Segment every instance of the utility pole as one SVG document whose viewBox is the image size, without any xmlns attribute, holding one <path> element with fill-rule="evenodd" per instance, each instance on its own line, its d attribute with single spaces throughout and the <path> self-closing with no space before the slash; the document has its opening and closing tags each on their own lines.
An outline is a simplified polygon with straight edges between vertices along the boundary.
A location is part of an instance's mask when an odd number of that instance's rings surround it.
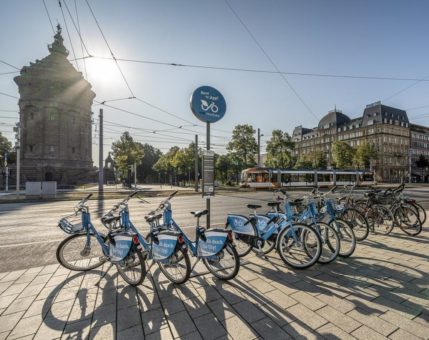
<svg viewBox="0 0 429 340">
<path fill-rule="evenodd" d="M 100 109 L 99 114 L 99 192 L 103 192 L 104 188 L 104 172 L 103 141 L 103 109 Z"/>
<path fill-rule="evenodd" d="M 16 140 L 16 145 L 15 143 L 17 165 L 16 172 L 16 193 L 18 199 L 20 195 L 20 136 L 21 126 L 19 121 L 14 128 Z"/>
<path fill-rule="evenodd" d="M 135 161 L 134 163 L 134 187 L 136 191 L 137 189 L 137 165 Z"/>
<path fill-rule="evenodd" d="M 261 167 L 261 137 L 262 135 L 263 137 L 263 133 L 261 136 L 260 130 L 260 128 L 258 128 L 257 131 L 258 137 L 257 135 L 258 145 L 258 151 L 257 166 L 260 167 Z"/>
<path fill-rule="evenodd" d="M 5 152 L 5 157 L 4 155 L 5 159 L 5 192 L 8 192 L 8 186 L 9 176 L 8 161 L 7 163 L 8 159 L 8 154 L 9 153 Z"/>
<path fill-rule="evenodd" d="M 413 182 L 412 181 L 412 150 L 410 146 L 408 154 L 409 166 L 409 183 Z"/>
<path fill-rule="evenodd" d="M 209 229 L 210 227 L 211 203 L 210 197 L 207 197 L 206 200 L 206 208 L 208 211 L 207 215 L 206 216 L 206 228 Z M 210 149 L 210 122 L 207 122 L 206 125 L 206 150 L 209 151 Z M 203 189 L 203 193 L 205 190 L 206 189 Z M 203 184 L 204 186 L 206 185 L 204 184 Z M 214 177 L 213 180 L 214 182 Z"/>
<path fill-rule="evenodd" d="M 195 192 L 198 192 L 199 185 L 198 182 L 198 164 L 199 160 L 198 153 L 198 135 L 195 135 L 195 173 L 194 178 L 195 176 Z"/>
</svg>

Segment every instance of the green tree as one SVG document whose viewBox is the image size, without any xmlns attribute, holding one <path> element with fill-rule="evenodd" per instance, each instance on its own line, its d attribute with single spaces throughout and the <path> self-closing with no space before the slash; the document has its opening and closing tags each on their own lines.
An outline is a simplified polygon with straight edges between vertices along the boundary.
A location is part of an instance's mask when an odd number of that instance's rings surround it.
<svg viewBox="0 0 429 340">
<path fill-rule="evenodd" d="M 231 158 L 228 154 L 224 155 L 219 155 L 217 158 L 215 165 L 215 172 L 216 178 L 224 183 L 228 182 L 229 176 L 229 172 L 233 171 L 233 166 Z"/>
<path fill-rule="evenodd" d="M 377 155 L 376 149 L 375 149 L 374 145 L 367 142 L 368 141 L 363 141 L 356 149 L 354 156 L 354 163 L 357 167 L 367 169 L 370 167 L 371 159 L 374 159 Z"/>
<path fill-rule="evenodd" d="M 162 155 L 154 165 L 153 168 L 154 170 L 162 173 L 169 176 L 169 180 L 170 184 L 177 183 L 177 171 L 179 164 L 176 158 L 176 161 L 174 161 L 176 155 L 180 149 L 178 146 L 172 146 L 167 153 Z"/>
<path fill-rule="evenodd" d="M 336 141 L 332 143 L 332 156 L 334 165 L 338 168 L 348 168 L 353 166 L 353 161 L 355 153 L 355 149 L 352 147 L 347 143 L 343 141 Z"/>
<path fill-rule="evenodd" d="M 157 180 L 157 174 L 152 167 L 155 165 L 162 155 L 162 152 L 158 149 L 149 144 L 146 143 L 140 146 L 143 148 L 144 155 L 139 166 L 137 168 L 137 176 L 140 182 L 152 182 Z"/>
<path fill-rule="evenodd" d="M 327 164 L 326 157 L 323 151 L 313 151 L 306 154 L 302 154 L 298 159 L 295 164 L 295 168 L 300 169 L 310 168 L 315 169 L 326 168 Z"/>
<path fill-rule="evenodd" d="M 134 141 L 130 134 L 126 130 L 122 135 L 119 140 L 112 144 L 112 153 L 115 164 L 119 177 L 122 179 L 128 178 L 129 171 L 129 167 L 135 163 L 139 165 L 144 155 L 144 150 L 141 144 Z"/>
<path fill-rule="evenodd" d="M 238 125 L 234 128 L 231 141 L 228 143 L 227 150 L 233 153 L 235 158 L 239 160 L 241 168 L 247 168 L 251 167 L 255 165 L 255 155 L 257 152 L 257 143 L 255 137 L 254 138 L 255 131 L 251 125 L 244 124 L 246 125 Z"/>
<path fill-rule="evenodd" d="M 281 130 L 273 130 L 271 139 L 267 144 L 267 159 L 266 164 L 268 167 L 281 168 L 287 168 L 292 166 L 292 157 L 291 152 L 294 148 L 295 143 L 292 140 L 291 136 L 286 132 L 283 133 Z"/>
<path fill-rule="evenodd" d="M 4 136 L 3 136 L 0 131 L 0 163 L 1 161 L 0 168 L 4 163 L 4 157 L 5 153 L 6 153 L 10 154 L 12 149 L 12 143 Z M 8 162 L 9 164 L 12 163 L 12 159 L 13 157 L 8 156 Z"/>
</svg>

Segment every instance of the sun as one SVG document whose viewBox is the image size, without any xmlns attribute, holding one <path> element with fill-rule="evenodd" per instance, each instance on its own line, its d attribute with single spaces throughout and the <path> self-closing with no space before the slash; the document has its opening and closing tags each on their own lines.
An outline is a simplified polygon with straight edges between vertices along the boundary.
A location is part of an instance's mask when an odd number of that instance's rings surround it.
<svg viewBox="0 0 429 340">
<path fill-rule="evenodd" d="M 119 80 L 121 80 L 121 76 L 115 61 L 110 59 L 91 58 L 86 61 L 87 80 L 93 83 L 107 88 L 116 86 Z"/>
</svg>

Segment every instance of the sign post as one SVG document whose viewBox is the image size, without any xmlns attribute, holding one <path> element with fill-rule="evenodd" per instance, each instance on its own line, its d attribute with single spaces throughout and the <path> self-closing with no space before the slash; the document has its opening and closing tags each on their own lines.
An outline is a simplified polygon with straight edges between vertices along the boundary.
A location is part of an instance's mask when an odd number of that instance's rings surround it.
<svg viewBox="0 0 429 340">
<path fill-rule="evenodd" d="M 206 198 L 206 208 L 208 211 L 206 223 L 207 228 L 210 228 L 210 200 L 214 195 L 214 152 L 210 150 L 210 124 L 222 119 L 226 111 L 226 103 L 224 98 L 220 92 L 214 88 L 209 86 L 201 86 L 195 90 L 191 97 L 190 103 L 192 112 L 200 120 L 206 123 L 206 151 L 203 157 L 203 171 L 202 196 Z"/>
</svg>

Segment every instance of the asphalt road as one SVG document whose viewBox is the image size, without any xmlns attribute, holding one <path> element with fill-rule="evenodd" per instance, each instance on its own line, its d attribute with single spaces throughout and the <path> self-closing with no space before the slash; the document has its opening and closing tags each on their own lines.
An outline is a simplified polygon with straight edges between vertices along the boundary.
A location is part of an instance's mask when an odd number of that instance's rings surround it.
<svg viewBox="0 0 429 340">
<path fill-rule="evenodd" d="M 74 202 L 70 201 L 54 201 L 56 202 L 22 203 L 0 204 L 0 272 L 15 270 L 44 265 L 56 262 L 55 253 L 57 246 L 67 235 L 57 227 L 57 223 L 60 218 L 73 212 Z M 218 195 L 212 199 L 211 208 L 211 220 L 212 226 L 224 226 L 228 212 L 246 214 L 250 213 L 245 204 L 251 203 L 264 205 L 260 212 L 268 211 L 265 202 L 273 198 L 273 194 L 268 192 L 247 192 L 222 195 Z M 176 196 L 172 201 L 174 219 L 180 226 L 188 226 L 185 230 L 192 236 L 196 221 L 189 211 L 205 209 L 205 200 L 198 195 L 190 196 Z M 129 205 L 132 223 L 140 230 L 144 232 L 148 229 L 143 217 L 149 212 L 157 207 L 163 197 L 149 198 L 150 204 L 142 204 L 136 199 L 131 200 Z M 118 200 L 106 200 L 102 201 L 89 201 L 89 205 L 93 223 L 100 232 L 106 230 L 97 219 L 115 204 Z M 425 208 L 429 209 L 429 188 L 417 188 L 406 191 L 407 195 L 416 199 L 423 204 Z M 292 197 L 301 197 L 303 192 L 293 192 Z M 201 218 L 201 224 L 205 226 L 205 218 Z"/>
</svg>

